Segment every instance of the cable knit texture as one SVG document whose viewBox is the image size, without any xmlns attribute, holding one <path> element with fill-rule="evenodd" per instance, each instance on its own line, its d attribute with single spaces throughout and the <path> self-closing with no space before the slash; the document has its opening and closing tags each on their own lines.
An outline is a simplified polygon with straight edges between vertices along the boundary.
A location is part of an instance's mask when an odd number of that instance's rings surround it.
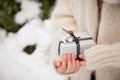
<svg viewBox="0 0 120 80">
<path fill-rule="evenodd" d="M 120 0 L 103 0 L 103 4 L 101 12 L 101 19 L 99 22 L 98 15 L 98 9 L 97 0 L 57 0 L 57 3 L 52 13 L 52 17 L 51 17 L 55 28 L 54 33 L 53 39 L 53 44 L 52 49 L 53 53 L 57 53 L 57 43 L 60 37 L 60 36 L 65 34 L 61 29 L 62 27 L 68 30 L 72 30 L 75 32 L 83 32 L 85 31 L 89 33 L 93 38 L 96 41 L 97 45 L 85 51 L 85 55 L 87 64 L 87 68 L 85 67 L 81 68 L 80 72 L 70 76 L 71 78 L 69 79 L 74 80 L 90 80 L 90 75 L 92 70 L 95 70 L 96 72 L 96 79 L 99 80 L 120 80 Z"/>
<path fill-rule="evenodd" d="M 105 1 L 112 4 L 119 4 L 120 2 L 120 0 L 103 0 Z"/>
</svg>

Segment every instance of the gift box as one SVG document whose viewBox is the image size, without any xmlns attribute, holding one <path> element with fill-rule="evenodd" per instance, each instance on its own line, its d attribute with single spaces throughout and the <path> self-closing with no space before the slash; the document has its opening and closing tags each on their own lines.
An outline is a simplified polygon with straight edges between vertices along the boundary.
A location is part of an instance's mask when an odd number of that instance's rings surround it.
<svg viewBox="0 0 120 80">
<path fill-rule="evenodd" d="M 78 57 L 80 53 L 89 48 L 95 45 L 96 43 L 95 42 L 90 35 L 86 32 L 74 33 L 72 31 L 68 31 L 64 30 L 69 34 L 63 36 L 64 38 L 65 39 L 61 39 L 59 42 L 58 50 L 58 54 L 62 56 L 66 54 L 75 54 L 77 59 L 78 58 L 80 57 Z"/>
</svg>

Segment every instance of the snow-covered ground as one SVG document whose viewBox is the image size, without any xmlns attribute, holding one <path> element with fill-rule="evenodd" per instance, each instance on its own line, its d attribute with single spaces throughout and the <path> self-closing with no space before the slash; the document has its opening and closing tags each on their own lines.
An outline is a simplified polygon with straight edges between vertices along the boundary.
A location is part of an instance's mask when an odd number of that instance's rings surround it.
<svg viewBox="0 0 120 80">
<path fill-rule="evenodd" d="M 0 80 L 63 80 L 64 76 L 58 75 L 54 69 L 53 69 L 52 65 L 46 63 L 49 61 L 49 56 L 53 53 L 48 52 L 49 49 L 51 44 L 51 39 L 52 33 L 51 35 L 52 29 L 52 24 L 50 20 L 47 20 L 43 22 L 41 20 L 39 17 L 40 11 L 39 6 L 40 8 L 40 4 L 34 1 L 26 0 L 16 0 L 21 3 L 21 8 L 22 10 L 15 15 L 15 19 L 16 23 L 21 24 L 28 22 L 16 33 L 10 33 L 7 35 L 6 31 L 0 28 Z M 31 44 L 36 44 L 36 48 L 32 55 L 29 55 L 24 52 L 23 49 L 24 48 L 28 45 L 33 45 Z"/>
</svg>

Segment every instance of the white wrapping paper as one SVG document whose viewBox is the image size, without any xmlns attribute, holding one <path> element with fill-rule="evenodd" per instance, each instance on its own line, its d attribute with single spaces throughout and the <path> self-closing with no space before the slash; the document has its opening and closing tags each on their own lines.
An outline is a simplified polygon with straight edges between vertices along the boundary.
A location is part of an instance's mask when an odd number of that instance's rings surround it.
<svg viewBox="0 0 120 80">
<path fill-rule="evenodd" d="M 59 55 L 63 56 L 65 54 L 74 54 L 72 53 L 77 54 L 77 47 L 75 41 L 74 42 L 69 34 L 67 35 L 62 36 L 63 39 L 61 39 L 58 47 L 58 51 Z M 80 33 L 75 33 L 73 34 L 77 37 L 79 37 L 80 53 L 81 52 L 82 52 L 87 49 L 95 45 L 96 43 L 95 42 L 90 35 L 86 32 L 82 32 Z"/>
</svg>

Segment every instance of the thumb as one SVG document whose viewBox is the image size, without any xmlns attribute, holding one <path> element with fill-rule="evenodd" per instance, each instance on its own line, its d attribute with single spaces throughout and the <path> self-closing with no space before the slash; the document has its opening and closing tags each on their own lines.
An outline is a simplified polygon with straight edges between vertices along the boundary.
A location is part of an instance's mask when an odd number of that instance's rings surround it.
<svg viewBox="0 0 120 80">
<path fill-rule="evenodd" d="M 61 62 L 56 60 L 53 62 L 53 65 L 56 67 L 60 67 L 61 66 Z"/>
<path fill-rule="evenodd" d="M 85 54 L 81 53 L 79 56 L 79 58 L 83 58 L 81 59 L 85 60 Z"/>
</svg>

